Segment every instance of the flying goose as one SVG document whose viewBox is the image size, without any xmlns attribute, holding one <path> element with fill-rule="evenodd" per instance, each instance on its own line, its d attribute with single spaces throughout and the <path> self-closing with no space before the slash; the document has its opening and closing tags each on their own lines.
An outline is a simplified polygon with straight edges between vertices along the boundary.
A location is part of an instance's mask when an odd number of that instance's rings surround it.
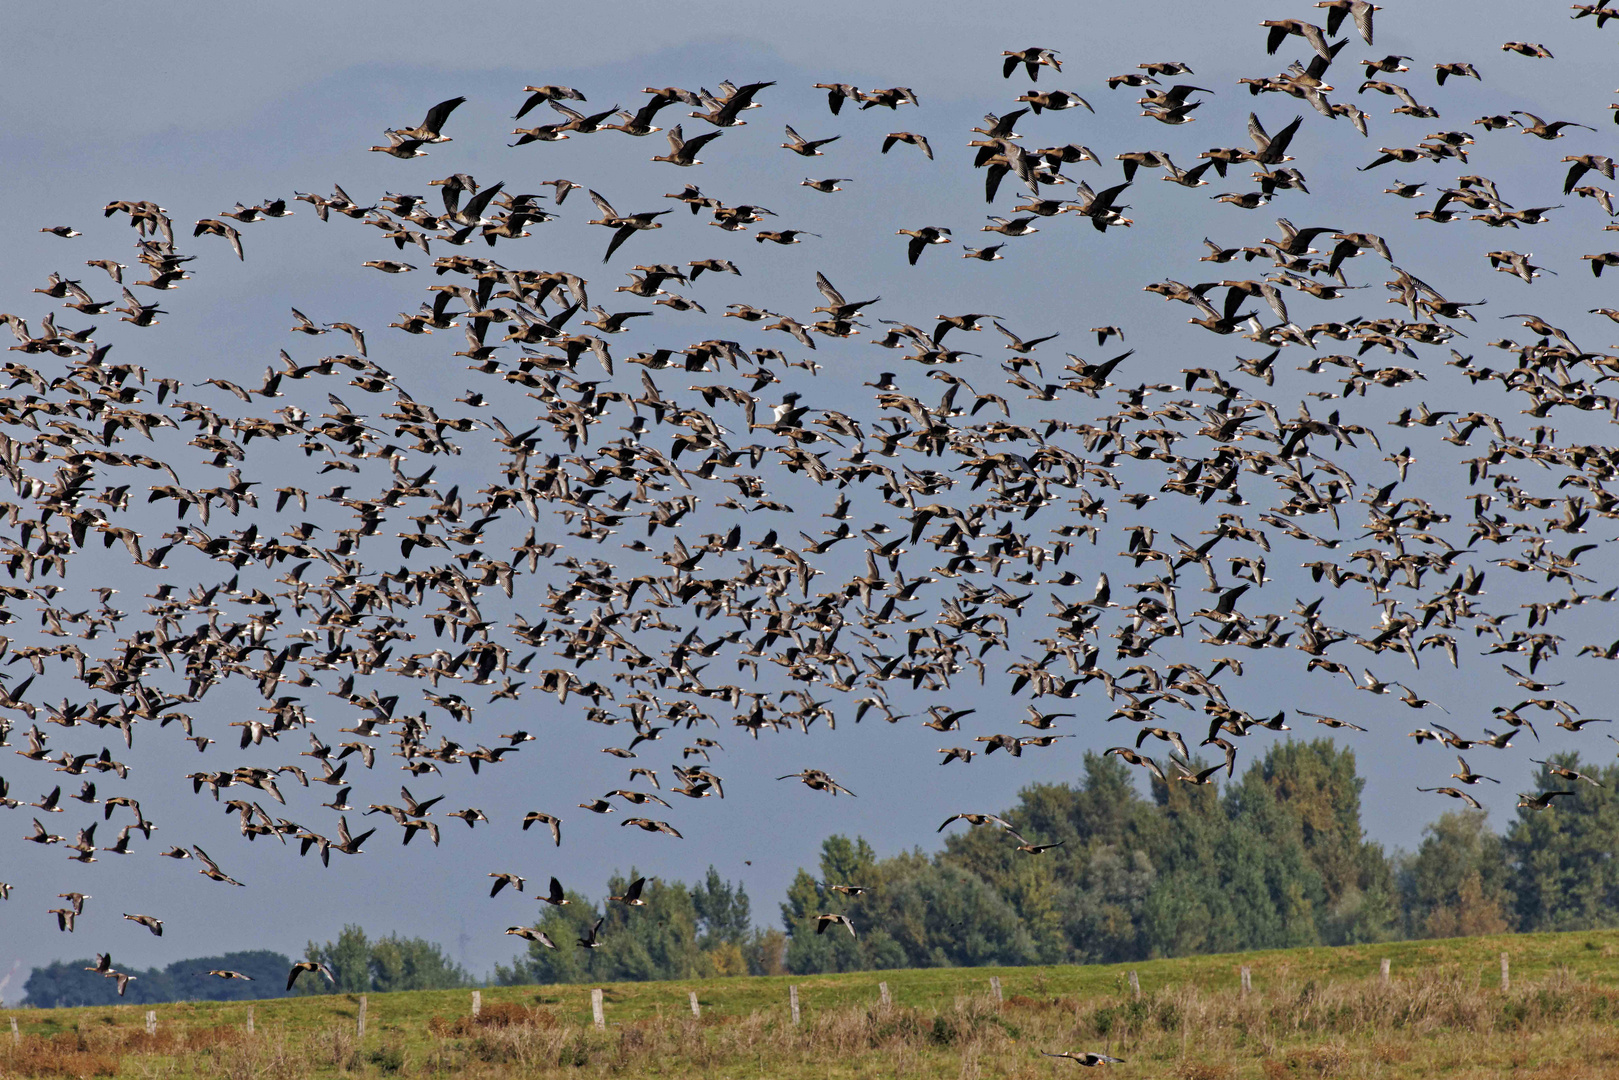
<svg viewBox="0 0 1619 1080">
<path fill-rule="evenodd" d="M 547 825 L 550 829 L 556 847 L 560 847 L 560 831 L 561 819 L 553 815 L 537 811 L 531 811 L 525 815 L 522 825 L 524 832 L 532 825 L 537 822 Z"/>
<path fill-rule="evenodd" d="M 920 149 L 929 160 L 933 160 L 934 156 L 928 141 L 924 136 L 913 132 L 903 131 L 889 133 L 883 140 L 881 152 L 886 155 L 893 146 L 899 143 L 903 143 L 913 145 Z"/>
<path fill-rule="evenodd" d="M 508 935 L 514 935 L 530 941 L 537 942 L 545 948 L 555 950 L 557 947 L 547 934 L 536 926 L 532 927 L 515 926 L 507 929 L 504 933 Z"/>
<path fill-rule="evenodd" d="M 146 927 L 152 934 L 159 937 L 163 936 L 163 920 L 149 915 L 125 913 L 122 918 Z"/>
<path fill-rule="evenodd" d="M 1041 1051 L 1043 1056 L 1072 1060 L 1085 1067 L 1094 1067 L 1106 1064 L 1124 1064 L 1125 1060 L 1114 1057 L 1104 1053 L 1088 1052 L 1060 1052 L 1056 1053 Z"/>
<path fill-rule="evenodd" d="M 801 156 L 824 156 L 819 148 L 841 138 L 837 136 L 813 140 L 806 140 L 796 132 L 792 126 L 788 125 L 784 128 L 790 142 L 779 144 L 784 148 L 788 149 Z"/>
<path fill-rule="evenodd" d="M 630 883 L 622 895 L 609 895 L 608 900 L 622 903 L 627 906 L 644 907 L 646 902 L 640 898 L 647 879 L 641 876 Z"/>
<path fill-rule="evenodd" d="M 491 872 L 487 876 L 496 879 L 489 895 L 492 898 L 508 885 L 512 886 L 515 892 L 522 893 L 526 880 L 521 876 L 503 872 Z"/>
<path fill-rule="evenodd" d="M 321 974 L 331 985 L 335 985 L 335 979 L 328 967 L 322 963 L 306 959 L 295 962 L 290 968 L 285 990 L 290 991 L 301 974 L 305 972 L 312 972 Z"/>
<path fill-rule="evenodd" d="M 896 235 L 906 235 L 911 237 L 907 249 L 907 253 L 909 264 L 915 266 L 922 251 L 929 245 L 952 243 L 950 236 L 951 230 L 945 227 L 925 226 L 919 229 L 898 229 Z"/>
<path fill-rule="evenodd" d="M 832 913 L 834 914 L 819 914 L 816 919 L 816 935 L 822 934 L 828 926 L 841 925 L 848 930 L 852 938 L 857 936 L 851 921 L 845 914 Z"/>
<path fill-rule="evenodd" d="M 449 137 L 441 134 L 441 129 L 448 117 L 458 106 L 466 101 L 465 97 L 460 96 L 440 102 L 430 108 L 421 124 L 414 128 L 391 130 L 384 133 L 392 137 L 396 135 L 426 143 L 439 143 L 451 141 Z"/>
</svg>

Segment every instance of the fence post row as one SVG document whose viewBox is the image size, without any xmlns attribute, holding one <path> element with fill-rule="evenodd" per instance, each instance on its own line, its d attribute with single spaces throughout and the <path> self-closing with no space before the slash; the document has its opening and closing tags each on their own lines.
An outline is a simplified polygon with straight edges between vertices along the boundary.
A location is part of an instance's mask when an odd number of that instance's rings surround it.
<svg viewBox="0 0 1619 1080">
<path fill-rule="evenodd" d="M 593 1022 L 597 1030 L 605 1030 L 605 1020 L 603 1002 L 603 989 L 597 988 L 592 990 L 591 995 Z"/>
<path fill-rule="evenodd" d="M 884 980 L 879 983 L 880 998 L 882 1006 L 887 1007 L 891 1004 L 888 985 Z"/>
<path fill-rule="evenodd" d="M 1130 970 L 1128 974 L 1128 980 L 1132 993 L 1133 997 L 1139 998 L 1140 994 L 1140 986 L 1138 976 L 1136 970 Z"/>
<path fill-rule="evenodd" d="M 471 1016 L 475 1019 L 479 1017 L 481 1013 L 481 991 L 473 989 L 471 999 Z"/>
<path fill-rule="evenodd" d="M 1003 1003 L 1003 998 L 1001 984 L 998 977 L 990 977 L 990 986 L 997 1003 Z"/>
<path fill-rule="evenodd" d="M 701 1012 L 698 996 L 695 990 L 689 992 L 690 1007 L 693 1016 L 700 1018 Z"/>
<path fill-rule="evenodd" d="M 1509 969 L 1509 961 L 1508 954 L 1504 952 L 1500 954 L 1501 976 L 1501 988 L 1503 992 L 1510 990 Z"/>
<path fill-rule="evenodd" d="M 367 1014 L 367 995 L 361 994 L 359 1000 L 359 1005 L 357 1017 L 357 1037 L 361 1039 L 365 1038 Z"/>
<path fill-rule="evenodd" d="M 1390 975 L 1391 961 L 1387 958 L 1383 958 L 1380 963 L 1380 978 L 1382 983 L 1388 984 L 1390 980 Z"/>
<path fill-rule="evenodd" d="M 800 1024 L 800 1009 L 798 995 L 798 989 L 796 985 L 790 985 L 789 990 L 789 996 L 792 1021 L 795 1026 Z"/>
<path fill-rule="evenodd" d="M 1249 966 L 1243 965 L 1240 969 L 1241 994 L 1245 998 L 1251 991 L 1251 970 Z"/>
</svg>

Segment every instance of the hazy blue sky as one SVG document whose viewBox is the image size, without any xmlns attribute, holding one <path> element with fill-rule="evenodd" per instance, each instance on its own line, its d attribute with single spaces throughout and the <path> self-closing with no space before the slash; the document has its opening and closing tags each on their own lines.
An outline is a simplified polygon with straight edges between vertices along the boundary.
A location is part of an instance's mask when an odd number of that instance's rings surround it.
<svg viewBox="0 0 1619 1080">
<path fill-rule="evenodd" d="M 36 323 L 50 309 L 29 292 L 57 269 L 103 296 L 111 285 L 82 261 L 131 255 L 128 225 L 100 216 L 108 199 L 156 199 L 181 227 L 244 202 L 341 185 L 364 203 L 458 171 L 523 192 L 562 176 L 602 191 L 621 210 L 662 209 L 682 184 L 777 211 L 773 224 L 822 234 L 785 249 L 714 230 L 681 209 L 601 267 L 606 232 L 584 225 L 593 208 L 580 191 L 527 241 L 478 251 L 514 267 L 574 268 L 611 311 L 629 304 L 611 291 L 633 263 L 732 257 L 743 278 L 710 276 L 683 290 L 710 314 L 664 312 L 614 342 L 614 353 L 750 333 L 718 313 L 733 300 L 807 317 L 819 269 L 851 296 L 885 298 L 867 314 L 927 326 L 940 313 L 989 310 L 1026 336 L 1062 331 L 1042 354 L 1052 377 L 1065 350 L 1100 359 L 1089 326 L 1119 324 L 1136 353 L 1114 382 L 1175 382 L 1182 367 L 1230 368 L 1259 347 L 1185 325 L 1191 311 L 1140 291 L 1151 280 L 1257 276 L 1263 264 L 1200 265 L 1204 235 L 1232 247 L 1276 235 L 1275 218 L 1386 236 L 1398 263 L 1456 300 L 1490 299 L 1455 346 L 1499 367 L 1511 361 L 1486 343 L 1528 333 L 1500 314 L 1535 311 L 1592 350 L 1611 348 L 1612 324 L 1584 312 L 1611 303 L 1616 276 L 1593 279 L 1577 255 L 1614 248 L 1595 203 L 1561 195 L 1563 154 L 1612 151 L 1610 39 L 1550 8 L 1390 0 L 1378 14 L 1376 48 L 1351 40 L 1330 73 L 1335 99 L 1370 113 L 1369 139 L 1283 95 L 1249 96 L 1235 79 L 1275 73 L 1311 51 L 1298 37 L 1266 57 L 1260 19 L 1325 15 L 1306 3 L 1100 3 L 994 21 L 969 4 L 622 4 L 564 8 L 493 1 L 465 9 L 407 1 L 383 7 L 292 2 L 248 14 L 199 3 L 133 8 L 76 2 L 13 12 L 0 88 L 10 106 L 0 137 L 8 197 L 0 204 L 0 306 Z M 0 910 L 0 979 L 15 958 L 22 967 L 0 994 L 14 1001 L 29 965 L 111 949 L 120 964 L 143 966 L 238 948 L 273 947 L 295 954 L 350 922 L 441 939 L 478 974 L 517 952 L 500 931 L 535 914 L 527 898 L 487 899 L 488 871 L 509 870 L 595 892 L 615 868 L 693 879 L 711 864 L 749 888 L 758 922 L 773 922 L 784 885 L 830 832 L 862 833 L 884 853 L 935 842 L 934 826 L 953 811 L 1003 809 L 1025 783 L 1073 778 L 1081 753 L 1133 739 L 1099 691 L 1077 702 L 1058 747 L 939 769 L 933 749 L 1013 727 L 1024 712 L 989 657 L 990 685 L 958 679 L 959 700 L 980 710 L 965 732 L 942 736 L 917 726 L 930 697 L 893 692 L 902 723 L 867 722 L 759 738 L 708 728 L 728 797 L 668 811 L 687 840 L 641 834 L 572 807 L 626 781 L 629 765 L 598 752 L 627 738 L 536 692 L 478 710 L 471 743 L 521 725 L 542 737 L 476 782 L 464 771 L 411 786 L 489 811 L 492 829 L 446 822 L 444 847 L 400 849 L 391 822 L 357 859 L 299 860 L 274 840 L 240 843 L 234 819 L 177 777 L 187 770 L 297 760 L 301 736 L 238 755 L 223 725 L 261 704 L 248 691 L 216 692 L 192 712 L 221 742 L 201 758 L 165 732 L 137 730 L 131 782 L 162 843 L 201 843 L 250 888 L 219 887 L 152 853 L 78 867 L 49 848 L 0 839 L 0 878 L 19 886 Z M 440 411 L 475 382 L 455 357 L 459 330 L 416 340 L 383 327 L 426 297 L 427 273 L 390 277 L 359 269 L 363 259 L 430 260 L 348 220 L 323 224 L 300 202 L 293 218 L 243 227 L 244 263 L 218 237 L 184 238 L 195 278 L 161 299 L 168 314 L 149 332 L 60 312 L 63 326 L 101 323 L 117 357 L 196 382 L 217 373 L 252 386 L 282 347 L 304 362 L 340 347 L 288 334 L 290 308 L 367 327 L 373 358 Z M 1191 192 L 1143 171 L 1127 197 L 1135 226 L 1099 234 L 1075 216 L 1054 218 L 992 265 L 960 258 L 960 247 L 1002 239 L 976 229 L 1018 193 L 1011 179 L 990 208 L 964 145 L 983 113 L 1010 111 L 1027 78 L 1001 79 L 1000 50 L 1038 43 L 1061 51 L 1066 69 L 1037 85 L 1081 92 L 1095 107 L 1022 120 L 1027 145 L 1089 144 L 1106 162 L 1065 168 L 1098 189 L 1118 182 L 1117 152 L 1163 148 L 1186 168 L 1209 146 L 1244 146 L 1250 109 L 1273 131 L 1305 113 L 1292 153 L 1311 186 L 1252 213 L 1209 201 L 1213 193 L 1251 190 L 1246 168 Z M 1371 835 L 1389 845 L 1414 846 L 1424 823 L 1452 805 L 1413 788 L 1443 782 L 1453 754 L 1403 737 L 1431 716 L 1302 671 L 1302 655 L 1254 653 L 1232 696 L 1254 714 L 1303 705 L 1373 727 L 1357 738 Z M 612 133 L 507 149 L 524 83 L 577 85 L 595 108 L 640 105 L 643 86 L 716 84 L 775 79 L 744 127 L 728 130 L 690 171 L 647 162 L 666 143 Z M 1425 348 L 1424 385 L 1310 406 L 1376 427 L 1385 445 L 1333 456 L 1366 484 L 1394 478 L 1382 455 L 1410 443 L 1421 462 L 1402 490 L 1458 512 L 1456 461 L 1479 450 L 1445 446 L 1435 432 L 1384 427 L 1400 405 L 1506 410 L 1498 390 L 1476 391 Z M 1460 672 L 1427 653 L 1420 673 L 1399 657 L 1338 654 L 1444 704 L 1464 735 L 1522 696 L 1468 638 Z M 1412 221 L 1431 202 L 1381 194 L 1397 178 L 1443 186 L 1468 171 L 1492 177 L 1516 207 L 1572 203 L 1545 225 L 1514 231 Z M 860 342 L 821 342 L 817 379 L 796 371 L 761 398 L 797 389 L 816 407 L 841 407 L 901 359 Z M 1139 115 L 1135 90 L 1108 91 L 1105 77 L 1168 58 L 1190 63 L 1206 100 L 1192 125 L 1168 128 Z M 1561 695 L 1600 715 L 1607 669 L 1572 653 L 1612 629 L 1610 613 L 1588 608 L 1565 617 Z M 1161 502 L 1139 517 L 1118 505 L 1099 545 L 1075 553 L 1080 573 L 1133 581 L 1120 525 L 1144 519 L 1166 533 L 1208 524 Z M 1544 725 L 1543 740 L 1484 758 L 1501 788 L 1481 793 L 1500 829 L 1538 751 L 1609 746 L 1596 729 L 1577 739 Z M 1355 92 L 1361 57 L 1415 56 L 1401 82 L 1444 114 L 1433 121 L 1388 115 L 1394 99 Z M 1289 293 L 1295 322 L 1384 314 L 1386 264 L 1368 254 L 1347 270 L 1367 290 L 1332 304 Z M 399 161 L 364 149 L 454 94 L 468 97 L 426 159 Z M 1024 403 L 993 366 L 1002 340 L 962 334 L 951 343 L 984 354 L 955 373 L 1006 396 L 1021 417 L 1091 419 L 1081 405 Z M 1472 131 L 1471 161 L 1357 170 L 1386 146 L 1408 146 L 1441 129 Z M 1288 543 L 1272 553 L 1262 611 L 1323 593 L 1296 565 L 1329 553 Z M 922 109 L 828 112 L 820 81 L 915 88 Z M 1469 126 L 1475 117 L 1516 108 L 1599 128 L 1550 143 Z M 85 549 L 72 587 L 114 583 L 127 611 L 158 581 L 186 573 L 129 578 L 128 562 Z M 777 494 L 802 512 L 769 527 L 818 533 L 829 494 L 784 477 Z M 1528 285 L 1490 270 L 1481 253 L 1500 246 L 1529 252 L 1559 274 Z M 1330 377 L 1302 375 L 1288 349 L 1269 397 L 1285 417 Z M 948 224 L 957 240 L 908 267 L 897 228 Z M 1544 593 L 1479 559 L 1496 613 Z M 76 935 L 59 935 L 43 910 L 71 888 L 94 895 Z M 860 797 L 831 799 L 773 777 L 809 766 L 824 767 Z M 471 485 L 492 456 L 479 430 L 437 479 Z M 516 829 L 523 811 L 542 807 L 568 818 L 561 850 Z M 1350 592 L 1328 593 L 1329 623 L 1364 631 L 1376 614 Z M 379 759 L 350 802 L 396 801 L 395 761 Z M 784 122 L 810 137 L 843 136 L 811 163 L 778 149 Z M 62 778 L 19 762 L 3 771 L 26 801 Z M 929 136 L 937 161 L 904 147 L 878 155 L 882 135 L 903 128 Z M 356 717 L 313 687 L 304 693 L 329 734 Z M 1433 62 L 1472 60 L 1485 77 L 1434 86 Z M 318 788 L 289 792 L 289 816 L 321 827 Z M 805 176 L 853 176 L 845 192 L 827 197 L 798 186 Z M 1546 43 L 1556 60 L 1531 60 L 1499 50 L 1511 38 Z M 161 941 L 117 916 L 146 911 L 170 920 Z M 911 365 L 905 388 L 928 401 L 944 390 Z M 388 400 L 332 384 L 352 406 L 379 413 Z M 1039 585 L 1024 620 L 1039 637 L 1048 587 Z M 187 392 L 229 414 L 239 402 L 207 387 Z M 615 540 L 577 553 L 632 565 Z M 524 398 L 488 409 L 525 428 Z M 666 775 L 673 731 L 645 759 Z M 8 837 L 28 831 L 25 808 L 4 817 Z M 85 231 L 70 242 L 36 231 L 60 223 Z M 1602 417 L 1563 438 L 1605 439 Z M 1131 470 L 1119 470 L 1154 492 L 1162 472 Z M 788 338 L 752 332 L 748 344 L 788 347 Z M 639 370 L 620 366 L 614 385 L 639 386 Z M 1182 613 L 1202 581 L 1187 568 Z M 42 681 L 34 701 L 74 692 Z M 511 608 L 533 614 L 540 600 L 520 594 Z M 305 476 L 312 495 L 337 480 Z M 65 746 L 92 739 L 53 728 Z M 302 467 L 289 450 L 264 459 Z M 187 478 L 217 483 L 192 461 Z M 1249 755 L 1277 736 L 1250 737 Z"/>
</svg>

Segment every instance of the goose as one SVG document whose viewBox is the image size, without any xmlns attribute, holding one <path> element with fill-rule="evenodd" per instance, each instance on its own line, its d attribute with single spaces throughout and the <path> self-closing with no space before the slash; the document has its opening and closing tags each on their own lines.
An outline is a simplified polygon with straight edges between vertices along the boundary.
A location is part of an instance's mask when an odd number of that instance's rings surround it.
<svg viewBox="0 0 1619 1080">
<path fill-rule="evenodd" d="M 842 136 L 835 136 L 813 140 L 806 140 L 795 131 L 793 127 L 786 125 L 785 132 L 790 141 L 779 145 L 801 156 L 824 156 L 819 148 L 838 140 Z"/>
<path fill-rule="evenodd" d="M 934 156 L 928 141 L 924 136 L 913 132 L 904 131 L 900 132 L 892 132 L 885 136 L 881 148 L 881 152 L 886 155 L 893 146 L 900 143 L 914 145 L 924 153 L 928 160 L 932 161 Z"/>
<path fill-rule="evenodd" d="M 1070 91 L 1055 90 L 1039 93 L 1031 91 L 1019 96 L 1016 101 L 1027 103 L 1037 116 L 1044 110 L 1061 111 L 1081 106 L 1094 114 L 1095 110 L 1084 98 Z"/>
<path fill-rule="evenodd" d="M 1259 25 L 1270 30 L 1267 40 L 1267 53 L 1273 55 L 1288 36 L 1295 35 L 1304 38 L 1318 54 L 1329 61 L 1333 58 L 1333 54 L 1326 40 L 1326 36 L 1321 27 L 1297 19 L 1264 20 Z"/>
<path fill-rule="evenodd" d="M 1328 10 L 1326 31 L 1330 35 L 1337 35 L 1346 16 L 1351 17 L 1358 31 L 1367 45 L 1373 45 L 1373 14 L 1382 7 L 1363 0 L 1318 0 L 1315 7 Z"/>
<path fill-rule="evenodd" d="M 552 875 L 550 879 L 548 893 L 539 897 L 543 902 L 555 906 L 561 906 L 572 902 L 565 895 L 563 888 L 556 877 Z"/>
<path fill-rule="evenodd" d="M 245 260 L 239 231 L 233 227 L 215 219 L 204 218 L 197 221 L 194 229 L 193 236 L 200 236 L 206 234 L 216 235 L 224 237 L 229 241 L 240 262 Z"/>
<path fill-rule="evenodd" d="M 630 883 L 622 895 L 613 895 L 608 897 L 609 901 L 618 902 L 635 907 L 644 907 L 647 903 L 640 897 L 647 879 L 640 877 Z"/>
<path fill-rule="evenodd" d="M 621 822 L 621 826 L 636 826 L 647 832 L 660 832 L 683 840 L 682 834 L 666 822 L 657 821 L 645 818 L 636 817 L 628 818 Z"/>
<path fill-rule="evenodd" d="M 1437 84 L 1443 86 L 1448 77 L 1470 77 L 1482 82 L 1482 77 L 1472 64 L 1464 62 L 1443 62 L 1434 64 Z"/>
<path fill-rule="evenodd" d="M 1437 787 L 1427 788 L 1418 786 L 1417 790 L 1424 792 L 1433 792 L 1461 800 L 1476 810 L 1483 810 L 1482 806 L 1472 795 L 1453 787 Z"/>
<path fill-rule="evenodd" d="M 640 792 L 622 789 L 616 789 L 607 793 L 607 797 L 618 796 L 636 805 L 644 805 L 650 802 L 656 803 L 667 808 L 671 805 L 659 797 L 650 793 Z"/>
<path fill-rule="evenodd" d="M 812 88 L 827 90 L 828 106 L 833 116 L 838 115 L 845 100 L 852 98 L 857 100 L 861 99 L 861 93 L 857 87 L 844 83 L 815 83 Z"/>
<path fill-rule="evenodd" d="M 1526 118 L 1534 123 L 1526 125 L 1520 121 L 1519 125 L 1523 134 L 1535 136 L 1543 140 L 1551 140 L 1563 137 L 1563 128 L 1576 127 L 1595 132 L 1596 128 L 1570 121 L 1557 121 L 1548 123 L 1537 115 L 1519 110 L 1512 110 L 1511 115 Z"/>
<path fill-rule="evenodd" d="M 560 826 L 562 822 L 560 818 L 550 814 L 537 811 L 531 811 L 525 815 L 522 825 L 524 831 L 537 822 L 547 825 L 551 832 L 555 846 L 560 847 Z"/>
<path fill-rule="evenodd" d="M 707 133 L 689 140 L 684 138 L 681 125 L 677 125 L 666 134 L 671 149 L 668 154 L 652 156 L 651 161 L 670 163 L 683 168 L 703 164 L 696 156 L 703 146 L 721 136 L 722 132 L 716 131 Z"/>
<path fill-rule="evenodd" d="M 1031 226 L 1036 216 L 1030 215 L 1013 218 L 989 217 L 990 225 L 981 226 L 981 231 L 997 232 L 1008 236 L 1017 237 L 1031 235 L 1042 230 Z"/>
<path fill-rule="evenodd" d="M 849 931 L 852 938 L 857 936 L 851 921 L 846 915 L 835 913 L 831 914 L 819 914 L 816 919 L 816 935 L 822 934 L 828 926 L 840 925 Z"/>
<path fill-rule="evenodd" d="M 869 91 L 858 95 L 861 100 L 861 111 L 877 107 L 887 107 L 896 112 L 900 105 L 920 106 L 919 100 L 913 89 L 906 87 L 892 87 Z"/>
<path fill-rule="evenodd" d="M 402 159 L 407 159 L 428 156 L 427 152 L 421 148 L 426 140 L 409 138 L 398 132 L 388 130 L 383 133 L 390 139 L 389 145 L 374 145 L 368 148 L 372 152 L 381 152 Z"/>
<path fill-rule="evenodd" d="M 1043 1056 L 1072 1060 L 1085 1067 L 1094 1067 L 1102 1065 L 1124 1064 L 1125 1060 L 1114 1057 L 1104 1053 L 1088 1052 L 1051 1052 L 1041 1051 Z"/>
<path fill-rule="evenodd" d="M 1032 46 L 1021 50 L 1014 51 L 1010 50 L 1003 51 L 1003 78 L 1009 79 L 1020 63 L 1024 66 L 1031 81 L 1037 81 L 1040 68 L 1047 65 L 1060 73 L 1063 68 L 1057 51 L 1047 48 Z"/>
<path fill-rule="evenodd" d="M 422 123 L 414 128 L 392 130 L 384 133 L 391 137 L 395 135 L 425 143 L 439 143 L 451 141 L 449 137 L 441 134 L 441 129 L 449 116 L 456 108 L 467 100 L 463 95 L 440 102 L 429 109 Z"/>
<path fill-rule="evenodd" d="M 335 986 L 336 980 L 328 967 L 320 962 L 306 959 L 295 962 L 290 968 L 286 986 L 286 991 L 291 991 L 299 976 L 305 972 L 317 973 L 324 977 L 328 983 Z"/>
<path fill-rule="evenodd" d="M 835 796 L 840 793 L 847 794 L 854 798 L 854 793 L 834 781 L 828 774 L 821 770 L 810 768 L 794 774 L 788 774 L 777 778 L 778 780 L 797 779 L 813 790 L 829 792 Z"/>
<path fill-rule="evenodd" d="M 951 243 L 950 232 L 948 228 L 933 226 L 925 226 L 916 230 L 906 229 L 897 230 L 897 235 L 905 235 L 911 237 L 907 249 L 909 265 L 916 265 L 922 251 L 930 245 Z"/>
<path fill-rule="evenodd" d="M 504 888 L 509 885 L 518 893 L 522 892 L 526 881 L 524 877 L 510 873 L 500 872 L 491 872 L 486 876 L 496 879 L 489 894 L 492 899 Z"/>
<path fill-rule="evenodd" d="M 565 100 L 586 101 L 585 94 L 574 88 L 555 85 L 544 85 L 542 86 L 524 86 L 524 90 L 529 96 L 512 119 L 520 119 L 528 112 L 541 104 L 551 101 L 561 101 Z"/>
<path fill-rule="evenodd" d="M 547 934 L 537 927 L 514 926 L 507 929 L 504 933 L 508 935 L 515 935 L 527 940 L 539 943 L 542 947 L 555 950 L 557 947 Z"/>
<path fill-rule="evenodd" d="M 163 920 L 149 915 L 125 913 L 122 918 L 146 927 L 152 934 L 159 937 L 163 936 Z"/>
<path fill-rule="evenodd" d="M 1005 819 L 993 814 L 970 812 L 962 812 L 951 815 L 939 826 L 936 832 L 941 832 L 952 823 L 958 820 L 963 820 L 974 826 L 990 824 L 1009 831 L 1015 831 L 1014 827 Z"/>
</svg>

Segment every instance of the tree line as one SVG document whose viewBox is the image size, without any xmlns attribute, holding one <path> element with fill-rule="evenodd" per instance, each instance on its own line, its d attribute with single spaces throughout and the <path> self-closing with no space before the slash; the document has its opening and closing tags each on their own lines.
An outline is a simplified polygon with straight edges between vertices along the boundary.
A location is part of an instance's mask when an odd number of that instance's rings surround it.
<svg viewBox="0 0 1619 1080">
<path fill-rule="evenodd" d="M 239 1001 L 321 993 L 347 993 L 439 989 L 478 985 L 462 967 L 448 958 L 440 945 L 422 938 L 405 938 L 394 935 L 370 938 L 360 926 L 346 925 L 336 941 L 307 943 L 305 957 L 324 963 L 333 974 L 333 982 L 305 975 L 290 992 L 285 987 L 292 960 L 280 952 L 258 950 L 176 961 L 164 968 L 137 971 L 120 999 L 115 982 L 94 972 L 92 959 L 75 960 L 34 968 L 25 984 L 23 1006 L 40 1008 L 159 1003 L 186 1000 Z M 237 971 L 247 979 L 220 978 L 210 971 Z"/>
<path fill-rule="evenodd" d="M 1022 853 L 997 826 L 959 827 L 934 854 L 915 849 L 880 859 L 866 840 L 833 835 L 824 841 L 815 869 L 799 869 L 780 908 L 781 928 L 756 926 L 746 890 L 711 868 L 696 885 L 650 877 L 639 910 L 569 892 L 564 907 L 542 905 L 534 925 L 558 947 L 534 943 L 492 975 L 501 984 L 598 982 L 919 967 L 1114 962 L 1205 953 L 1524 931 L 1587 929 L 1619 925 L 1619 765 L 1585 767 L 1575 755 L 1552 755 L 1534 778 L 1535 792 L 1574 789 L 1547 811 L 1520 808 L 1503 833 L 1492 832 L 1482 811 L 1446 812 L 1428 826 L 1415 852 L 1389 852 L 1366 837 L 1359 810 L 1363 785 L 1353 751 L 1325 740 L 1281 742 L 1221 787 L 1155 781 L 1145 794 L 1119 758 L 1087 753 L 1077 782 L 1027 786 L 1002 817 L 1031 842 L 1060 845 L 1034 856 Z M 349 925 L 335 941 L 308 944 L 306 955 L 330 967 L 336 982 L 305 977 L 294 992 L 313 993 L 449 988 L 477 983 L 436 944 L 421 938 L 371 937 Z M 124 1001 L 281 997 L 289 959 L 276 953 L 255 952 L 185 961 L 138 974 Z M 116 1000 L 114 986 L 74 961 L 35 969 L 25 987 L 28 1005 L 105 1004 Z M 834 926 L 816 934 L 819 914 L 847 914 L 858 934 Z M 213 967 L 241 970 L 255 982 L 223 981 L 199 973 Z M 599 948 L 576 947 L 600 919 Z M 608 894 L 621 894 L 637 873 L 608 881 Z M 1551 768 L 1573 769 L 1590 779 L 1570 782 Z"/>
<path fill-rule="evenodd" d="M 1353 751 L 1324 740 L 1280 742 L 1223 787 L 1156 783 L 1142 794 L 1129 767 L 1115 757 L 1087 754 L 1077 783 L 1030 785 L 1001 816 L 1031 842 L 1062 845 L 1030 857 L 993 825 L 951 834 L 937 853 L 917 849 L 880 859 L 865 839 L 832 836 L 823 843 L 817 867 L 798 871 L 780 908 L 784 932 L 751 927 L 746 894 L 713 871 L 696 887 L 651 878 L 640 912 L 570 894 L 573 904 L 544 911 L 537 924 L 558 947 L 535 944 L 496 976 L 503 982 L 573 982 L 911 967 L 1117 962 L 1215 952 L 1619 925 L 1619 766 L 1584 768 L 1575 755 L 1552 756 L 1548 764 L 1580 771 L 1596 783 L 1572 782 L 1541 766 L 1534 790 L 1578 789 L 1546 812 L 1522 808 L 1503 834 L 1493 833 L 1480 811 L 1448 812 L 1428 826 L 1415 852 L 1390 852 L 1367 838 L 1361 823 L 1362 780 Z M 817 917 L 830 912 L 849 916 L 856 936 L 836 925 L 816 934 Z M 605 918 L 599 949 L 576 948 L 598 918 Z M 609 892 L 621 892 L 626 879 L 614 877 Z"/>
</svg>

